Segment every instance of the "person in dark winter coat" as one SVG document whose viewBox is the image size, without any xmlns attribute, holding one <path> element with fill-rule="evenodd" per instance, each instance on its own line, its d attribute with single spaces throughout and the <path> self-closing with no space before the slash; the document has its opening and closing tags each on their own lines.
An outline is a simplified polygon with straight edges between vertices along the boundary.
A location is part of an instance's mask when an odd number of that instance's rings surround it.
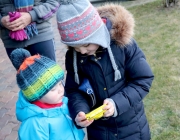
<svg viewBox="0 0 180 140">
<path fill-rule="evenodd" d="M 66 54 L 66 62 L 65 62 L 67 73 L 65 87 L 66 94 L 69 99 L 68 105 L 71 116 L 79 128 L 86 127 L 87 131 L 88 140 L 151 140 L 149 125 L 144 110 L 143 99 L 149 92 L 154 76 L 148 63 L 147 62 L 144 54 L 133 38 L 134 20 L 132 14 L 123 7 L 119 5 L 112 4 L 108 4 L 98 8 L 98 11 L 92 6 L 88 0 L 72 0 L 66 1 L 61 0 L 61 7 L 58 9 L 57 16 L 58 27 L 61 37 L 63 43 L 68 45 L 69 49 Z M 105 104 L 104 110 L 106 111 L 101 119 L 90 121 L 86 119 L 85 114 L 102 105 Z M 92 99 L 86 93 L 81 91 L 79 87 L 81 87 L 85 79 L 88 79 L 91 86 L 94 92 L 95 100 L 92 105 Z"/>
</svg>

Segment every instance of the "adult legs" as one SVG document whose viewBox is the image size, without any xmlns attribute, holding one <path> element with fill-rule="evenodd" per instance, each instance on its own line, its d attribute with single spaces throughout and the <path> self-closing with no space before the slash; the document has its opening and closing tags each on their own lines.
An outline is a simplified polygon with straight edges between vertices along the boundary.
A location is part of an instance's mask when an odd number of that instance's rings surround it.
<svg viewBox="0 0 180 140">
<path fill-rule="evenodd" d="M 29 45 L 29 46 L 24 49 L 27 49 L 31 54 L 32 55 L 39 54 L 47 57 L 55 61 L 56 61 L 55 53 L 55 49 L 54 40 L 52 39 L 53 40 L 43 41 L 45 42 L 40 42 L 35 44 Z"/>
<path fill-rule="evenodd" d="M 27 50 L 31 53 L 31 55 L 39 54 L 47 57 L 55 61 L 56 60 L 55 53 L 55 49 L 54 40 L 52 39 L 53 40 L 43 41 L 45 42 L 40 42 L 35 44 L 29 45 L 30 46 L 23 48 Z M 17 48 L 5 48 L 8 56 L 10 59 L 11 52 Z"/>
</svg>

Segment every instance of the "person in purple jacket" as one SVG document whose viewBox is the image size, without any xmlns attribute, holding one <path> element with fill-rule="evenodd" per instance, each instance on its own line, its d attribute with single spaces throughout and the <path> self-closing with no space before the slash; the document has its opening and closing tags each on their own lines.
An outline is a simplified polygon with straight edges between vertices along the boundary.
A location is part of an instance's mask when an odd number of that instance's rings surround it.
<svg viewBox="0 0 180 140">
<path fill-rule="evenodd" d="M 88 0 L 61 0 L 61 5 L 57 13 L 57 19 L 59 32 L 63 43 L 69 46 L 69 49 L 66 54 L 66 62 L 65 62 L 67 73 L 65 87 L 66 94 L 69 100 L 68 105 L 71 116 L 76 124 L 78 128 L 87 128 L 87 134 L 88 140 L 150 140 L 151 138 L 149 126 L 144 109 L 143 100 L 149 92 L 154 76 L 142 50 L 141 50 L 133 37 L 134 29 L 134 18 L 130 12 L 120 5 L 110 4 L 105 5 L 96 9 L 91 4 Z M 104 110 L 106 110 L 101 119 L 89 121 L 86 118 L 85 114 L 104 104 L 105 105 Z M 91 86 L 94 92 L 94 97 L 92 98 L 80 89 L 80 87 L 84 86 L 84 79 L 88 79 Z"/>
<path fill-rule="evenodd" d="M 55 14 L 59 7 L 60 6 L 57 0 L 45 0 L 47 1 L 41 0 L 1 0 L 0 3 L 0 37 L 3 43 L 6 50 L 8 56 L 10 57 L 11 52 L 15 49 L 18 48 L 23 48 L 27 50 L 33 55 L 38 54 L 43 55 L 52 59 L 53 60 L 55 60 L 55 48 L 53 31 L 50 20 Z M 27 34 L 27 35 L 26 39 L 24 39 L 18 40 L 15 36 L 15 39 L 12 39 L 11 32 L 17 32 L 24 29 Z M 13 14 L 15 14 L 15 12 L 19 12 L 20 17 L 12 20 L 10 17 Z M 28 29 L 31 24 L 32 28 Z"/>
</svg>

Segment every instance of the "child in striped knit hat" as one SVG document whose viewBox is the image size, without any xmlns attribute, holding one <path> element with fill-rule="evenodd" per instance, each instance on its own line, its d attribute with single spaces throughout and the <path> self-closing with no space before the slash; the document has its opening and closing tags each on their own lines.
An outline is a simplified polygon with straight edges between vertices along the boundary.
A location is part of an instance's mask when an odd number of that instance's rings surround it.
<svg viewBox="0 0 180 140">
<path fill-rule="evenodd" d="M 83 140 L 84 136 L 84 133 L 82 129 L 77 129 L 72 120 L 69 116 L 69 111 L 67 105 L 68 101 L 67 97 L 64 97 L 64 88 L 63 84 L 64 72 L 58 64 L 52 60 L 46 57 L 40 55 L 36 55 L 32 56 L 30 54 L 27 50 L 23 49 L 15 49 L 11 54 L 11 59 L 15 68 L 17 69 L 17 76 L 16 74 L 17 83 L 20 89 L 19 96 L 16 105 L 16 114 L 17 118 L 21 123 L 18 133 L 19 140 L 58 140 L 62 139 L 71 140 Z"/>
</svg>

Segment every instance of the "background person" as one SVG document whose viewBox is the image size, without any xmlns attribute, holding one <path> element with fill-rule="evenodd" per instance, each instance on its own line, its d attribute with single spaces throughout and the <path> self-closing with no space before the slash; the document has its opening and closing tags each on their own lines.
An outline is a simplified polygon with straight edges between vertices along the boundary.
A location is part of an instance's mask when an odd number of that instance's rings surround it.
<svg viewBox="0 0 180 140">
<path fill-rule="evenodd" d="M 27 2 L 23 0 L 14 0 L 16 1 L 10 0 L 1 0 L 0 5 L 0 38 L 1 38 L 5 48 L 8 56 L 10 56 L 11 53 L 14 49 L 19 48 L 23 48 L 28 50 L 31 54 L 32 55 L 36 54 L 40 54 L 48 57 L 52 59 L 53 60 L 55 60 L 54 42 L 53 37 L 54 39 L 53 33 L 53 29 L 52 29 L 50 20 L 55 14 L 55 13 L 59 7 L 59 3 L 55 0 L 45 0 L 47 1 L 41 0 L 34 0 L 34 1 L 33 5 L 27 5 L 25 8 L 29 10 L 23 10 L 27 12 L 20 12 L 21 16 L 17 19 L 11 22 L 10 23 L 10 18 L 8 14 L 9 12 L 13 12 L 18 10 L 14 3 L 15 3 L 15 1 L 18 3 Z M 28 39 L 21 41 L 17 41 L 11 38 L 9 35 L 11 31 L 16 31 L 26 28 L 24 27 L 34 22 L 36 25 L 36 29 L 37 27 L 38 35 L 34 34 L 34 36 L 29 39 Z M 26 0 L 29 1 L 33 1 L 31 0 Z"/>
</svg>

